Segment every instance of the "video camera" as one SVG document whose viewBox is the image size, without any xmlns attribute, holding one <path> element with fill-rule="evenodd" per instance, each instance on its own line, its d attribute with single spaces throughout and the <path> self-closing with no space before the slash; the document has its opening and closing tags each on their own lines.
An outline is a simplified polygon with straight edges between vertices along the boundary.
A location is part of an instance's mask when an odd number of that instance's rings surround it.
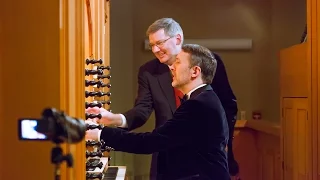
<svg viewBox="0 0 320 180">
<path fill-rule="evenodd" d="M 86 126 L 85 121 L 65 115 L 64 113 L 57 110 L 53 108 L 48 108 L 43 110 L 42 114 L 42 118 L 38 119 L 34 118 L 23 118 L 19 119 L 18 127 L 19 139 L 22 140 L 33 140 L 48 141 L 50 140 L 55 143 L 58 144 L 65 142 L 68 143 L 77 143 L 84 139 L 86 132 Z"/>
<path fill-rule="evenodd" d="M 53 147 L 51 151 L 51 163 L 55 164 L 55 180 L 60 180 L 60 164 L 64 161 L 66 161 L 68 167 L 73 167 L 73 158 L 71 154 L 63 155 L 63 151 L 59 144 L 65 142 L 70 144 L 75 143 L 81 142 L 84 138 L 86 133 L 87 126 L 84 121 L 79 119 L 70 117 L 59 111 L 53 108 L 48 108 L 43 110 L 42 114 L 42 118 L 38 119 L 34 118 L 23 118 L 19 119 L 18 127 L 19 139 L 21 140 L 46 141 L 50 141 L 50 140 L 56 144 L 56 147 Z"/>
</svg>

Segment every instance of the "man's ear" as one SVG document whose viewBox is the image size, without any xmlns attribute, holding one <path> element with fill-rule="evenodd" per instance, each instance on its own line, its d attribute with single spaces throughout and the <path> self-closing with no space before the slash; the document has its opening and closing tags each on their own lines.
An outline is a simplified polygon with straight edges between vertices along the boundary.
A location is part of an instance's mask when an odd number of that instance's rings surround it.
<svg viewBox="0 0 320 180">
<path fill-rule="evenodd" d="M 181 34 L 177 34 L 176 37 L 177 40 L 176 45 L 182 45 L 182 38 Z"/>
<path fill-rule="evenodd" d="M 194 78 L 195 78 L 201 75 L 201 68 L 199 66 L 195 66 L 193 67 L 192 68 L 192 72 L 191 76 Z"/>
</svg>

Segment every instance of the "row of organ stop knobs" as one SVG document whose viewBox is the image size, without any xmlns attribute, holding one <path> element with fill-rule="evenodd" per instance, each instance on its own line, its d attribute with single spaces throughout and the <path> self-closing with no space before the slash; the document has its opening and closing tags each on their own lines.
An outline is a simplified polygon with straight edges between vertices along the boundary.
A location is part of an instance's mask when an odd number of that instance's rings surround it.
<svg viewBox="0 0 320 180">
<path fill-rule="evenodd" d="M 85 105 L 85 109 L 94 107 L 103 108 L 110 110 L 110 108 L 105 106 L 110 106 L 111 102 L 109 99 L 111 95 L 110 90 L 111 86 L 110 81 L 111 76 L 110 73 L 111 67 L 104 64 L 102 59 L 94 60 L 96 59 L 85 59 L 86 66 L 85 73 L 86 80 L 85 78 L 85 96 L 86 100 Z M 104 172 L 108 163 L 110 159 L 110 151 L 113 150 L 111 147 L 106 146 L 102 140 L 100 141 L 86 140 L 86 179 L 91 180 L 96 179 L 100 179 L 100 180 L 104 178 Z M 87 123 L 87 130 L 98 128 L 98 129 L 102 129 L 103 125 Z M 90 114 L 86 113 L 86 120 L 96 118 L 100 119 L 102 114 Z"/>
</svg>

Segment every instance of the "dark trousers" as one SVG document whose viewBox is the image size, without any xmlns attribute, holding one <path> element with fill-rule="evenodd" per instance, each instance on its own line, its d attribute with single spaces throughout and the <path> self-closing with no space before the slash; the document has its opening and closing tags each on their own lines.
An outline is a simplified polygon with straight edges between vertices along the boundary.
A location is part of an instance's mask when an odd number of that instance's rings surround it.
<svg viewBox="0 0 320 180">
<path fill-rule="evenodd" d="M 234 155 L 233 150 L 234 129 L 236 121 L 235 119 L 231 121 L 229 121 L 229 132 L 228 149 L 228 160 L 229 174 L 232 176 L 234 176 L 238 174 L 239 172 L 239 166 L 236 160 L 235 159 Z"/>
</svg>

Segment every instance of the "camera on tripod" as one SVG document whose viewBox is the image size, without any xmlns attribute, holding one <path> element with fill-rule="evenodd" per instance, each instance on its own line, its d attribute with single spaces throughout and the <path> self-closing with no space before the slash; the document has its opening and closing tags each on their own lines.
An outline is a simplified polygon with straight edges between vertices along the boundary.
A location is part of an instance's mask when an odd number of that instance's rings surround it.
<svg viewBox="0 0 320 180">
<path fill-rule="evenodd" d="M 57 110 L 53 108 L 48 108 L 43 110 L 42 114 L 42 118 L 38 119 L 36 118 L 22 118 L 18 120 L 18 131 L 20 140 L 47 141 L 51 141 L 57 144 L 64 143 L 64 142 L 69 143 L 77 143 L 83 140 L 85 136 L 86 132 L 86 126 L 85 121 L 65 115 L 64 113 Z"/>
<path fill-rule="evenodd" d="M 43 141 L 51 141 L 56 144 L 56 147 L 53 147 L 51 151 L 51 163 L 55 164 L 55 180 L 60 180 L 60 164 L 64 161 L 66 161 L 68 167 L 73 167 L 73 158 L 71 154 L 63 155 L 62 147 L 58 146 L 62 143 L 66 143 L 71 144 L 81 142 L 85 138 L 87 126 L 83 120 L 71 117 L 64 114 L 64 113 L 53 108 L 48 108 L 43 110 L 42 114 L 42 118 L 38 119 L 34 118 L 22 118 L 18 120 L 18 131 L 20 140 Z"/>
</svg>

